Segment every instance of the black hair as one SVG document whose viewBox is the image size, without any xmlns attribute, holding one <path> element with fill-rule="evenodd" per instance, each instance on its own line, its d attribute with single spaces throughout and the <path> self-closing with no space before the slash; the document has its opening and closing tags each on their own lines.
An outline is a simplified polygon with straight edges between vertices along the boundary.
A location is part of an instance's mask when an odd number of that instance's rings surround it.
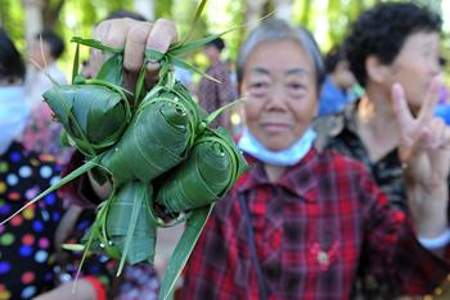
<svg viewBox="0 0 450 300">
<path fill-rule="evenodd" d="M 381 3 L 363 13 L 352 26 L 351 31 L 345 42 L 345 55 L 349 63 L 350 70 L 352 71 L 359 83 L 364 87 L 367 82 L 367 73 L 365 65 L 366 59 L 372 55 L 376 57 L 384 64 L 389 64 L 393 62 L 401 50 L 407 38 L 411 35 L 418 32 L 440 32 L 442 23 L 440 16 L 432 12 L 428 9 L 412 3 L 394 3 Z"/>
<path fill-rule="evenodd" d="M 206 46 L 213 46 L 219 50 L 220 53 L 225 47 L 225 43 L 223 39 L 219 37 L 215 39 L 206 44 Z"/>
<path fill-rule="evenodd" d="M 46 43 L 49 45 L 50 51 L 51 56 L 56 60 L 61 56 L 65 49 L 64 41 L 54 32 L 51 30 L 47 29 L 37 34 L 35 37 L 38 41 L 41 39 Z"/>
<path fill-rule="evenodd" d="M 0 28 L 0 79 L 8 79 L 12 80 L 17 79 L 24 79 L 25 75 L 25 65 L 22 57 L 15 46 L 13 42 L 9 37 L 6 31 L 2 28 Z"/>
<path fill-rule="evenodd" d="M 329 73 L 333 73 L 336 69 L 338 63 L 345 60 L 345 55 L 343 50 L 341 46 L 334 46 L 326 55 L 324 59 L 324 63 L 326 72 Z"/>
<path fill-rule="evenodd" d="M 124 10 L 117 10 L 108 15 L 104 20 L 118 19 L 123 18 L 128 18 L 139 21 L 147 21 L 147 19 L 142 15 L 138 13 L 130 11 Z"/>
</svg>

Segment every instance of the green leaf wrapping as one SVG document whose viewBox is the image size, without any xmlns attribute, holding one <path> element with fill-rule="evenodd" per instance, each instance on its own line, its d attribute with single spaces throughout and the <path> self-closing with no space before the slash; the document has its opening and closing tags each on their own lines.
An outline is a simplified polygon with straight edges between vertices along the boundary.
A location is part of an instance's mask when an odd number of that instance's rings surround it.
<svg viewBox="0 0 450 300">
<path fill-rule="evenodd" d="M 118 253 L 125 256 L 127 262 L 133 264 L 144 261 L 153 262 L 156 239 L 156 227 L 150 222 L 149 211 L 149 207 L 150 199 L 153 195 L 151 186 L 137 181 L 133 181 L 123 186 L 115 196 L 110 199 L 105 217 L 101 222 L 102 230 L 106 234 L 107 240 L 101 239 L 106 248 L 116 248 L 110 249 L 109 253 Z"/>
<path fill-rule="evenodd" d="M 117 142 L 127 125 L 131 116 L 130 108 L 126 97 L 115 91 L 105 86 L 89 84 L 84 84 L 80 85 L 72 85 L 56 86 L 44 93 L 43 97 L 54 113 L 56 118 L 63 126 L 67 134 L 79 150 L 88 156 L 92 156 Z"/>
<path fill-rule="evenodd" d="M 101 67 L 96 76 L 96 79 L 103 80 L 108 82 L 119 86 L 122 85 L 123 77 L 123 55 L 120 53 L 116 53 L 109 58 Z"/>
<path fill-rule="evenodd" d="M 205 134 L 196 141 L 189 159 L 184 162 L 174 170 L 171 176 L 163 183 L 156 197 L 156 202 L 166 207 L 170 213 L 180 212 L 204 206 L 218 200 L 234 184 L 235 180 L 239 177 L 246 166 L 246 162 L 227 133 L 223 128 L 215 132 L 210 130 L 205 132 Z"/>
<path fill-rule="evenodd" d="M 211 205 L 193 210 L 191 217 L 187 220 L 186 227 L 171 257 L 162 281 L 158 300 L 163 300 L 168 299 L 174 288 L 175 284 L 195 246 L 200 235 L 215 204 L 211 204 Z"/>
<path fill-rule="evenodd" d="M 142 68 L 133 94 L 120 86 L 123 80 L 123 49 L 109 47 L 96 40 L 91 39 L 73 38 L 76 43 L 99 49 L 111 56 L 102 66 L 95 79 L 87 80 L 78 73 L 79 49 L 75 55 L 72 86 L 56 86 L 44 94 L 45 99 L 64 128 L 63 140 L 68 144 L 75 146 L 87 157 L 89 161 L 35 198 L 4 222 L 8 220 L 32 203 L 76 177 L 90 170 L 96 179 L 112 180 L 113 190 L 109 198 L 99 205 L 96 219 L 83 240 L 84 245 L 68 246 L 75 251 L 84 250 L 81 266 L 90 252 L 106 252 L 109 256 L 120 260 L 118 276 L 126 263 L 133 264 L 144 261 L 152 263 L 155 254 L 156 230 L 157 226 L 171 226 L 187 218 L 186 229 L 171 258 L 161 286 L 160 299 L 165 299 L 171 295 L 174 285 L 189 257 L 216 201 L 228 191 L 247 166 L 244 159 L 225 130 L 212 130 L 206 127 L 223 110 L 219 110 L 209 116 L 194 100 L 190 92 L 180 83 L 175 80 L 172 70 L 173 66 L 180 66 L 208 76 L 177 57 L 202 46 L 217 36 L 210 36 L 197 41 L 185 41 L 172 47 L 164 54 L 153 49 L 145 50 L 145 60 L 155 60 L 160 62 L 160 82 L 146 93 L 144 84 L 146 68 Z M 202 0 L 195 18 L 198 19 L 207 0 Z M 152 184 L 157 190 L 157 196 L 153 195 Z"/>
<path fill-rule="evenodd" d="M 134 118 L 118 143 L 101 158 L 100 164 L 107 168 L 113 175 L 114 182 L 117 186 L 129 180 L 138 179 L 146 184 L 166 171 L 178 164 L 184 159 L 188 151 L 188 144 L 192 134 L 189 129 L 189 115 L 184 107 L 178 103 L 162 100 L 146 104 L 139 109 Z"/>
</svg>

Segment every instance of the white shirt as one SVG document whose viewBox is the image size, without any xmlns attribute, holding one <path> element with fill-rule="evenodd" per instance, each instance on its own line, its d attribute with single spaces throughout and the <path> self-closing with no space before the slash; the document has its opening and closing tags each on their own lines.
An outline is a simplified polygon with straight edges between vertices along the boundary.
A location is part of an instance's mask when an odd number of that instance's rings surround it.
<svg viewBox="0 0 450 300">
<path fill-rule="evenodd" d="M 55 81 L 60 84 L 66 84 L 67 82 L 66 78 L 64 74 L 58 67 L 55 62 L 53 63 L 44 70 L 37 70 L 34 66 L 30 66 L 27 73 L 25 83 L 25 94 L 27 102 L 32 110 L 36 108 L 43 101 L 42 94 L 46 91 L 53 87 L 54 83 L 47 77 L 47 74 Z"/>
</svg>

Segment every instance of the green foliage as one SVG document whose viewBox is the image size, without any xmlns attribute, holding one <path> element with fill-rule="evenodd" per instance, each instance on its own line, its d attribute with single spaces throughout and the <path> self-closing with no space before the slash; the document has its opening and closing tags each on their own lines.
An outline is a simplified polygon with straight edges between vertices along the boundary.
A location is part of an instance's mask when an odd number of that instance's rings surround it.
<svg viewBox="0 0 450 300">
<path fill-rule="evenodd" d="M 21 50 L 24 50 L 25 46 L 25 41 L 24 43 L 25 36 L 24 19 L 24 15 L 20 1 L 14 0 L 0 0 L 0 25 L 5 28 L 5 29 L 13 40 L 16 42 L 16 46 Z"/>
<path fill-rule="evenodd" d="M 165 0 L 163 1 L 156 1 L 155 6 L 155 16 L 158 18 L 171 18 L 172 16 L 172 12 L 173 0 Z"/>
</svg>

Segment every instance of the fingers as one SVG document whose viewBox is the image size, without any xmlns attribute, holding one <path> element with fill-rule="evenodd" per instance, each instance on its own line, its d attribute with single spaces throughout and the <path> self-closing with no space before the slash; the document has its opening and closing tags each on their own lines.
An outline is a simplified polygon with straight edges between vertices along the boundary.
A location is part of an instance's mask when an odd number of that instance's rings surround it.
<svg viewBox="0 0 450 300">
<path fill-rule="evenodd" d="M 430 139 L 430 145 L 431 149 L 435 150 L 441 148 L 448 148 L 450 145 L 450 129 L 441 118 L 439 118 L 435 117 L 431 122 L 431 124 L 430 128 L 432 132 L 432 136 Z"/>
<path fill-rule="evenodd" d="M 109 46 L 116 48 L 123 48 L 125 45 L 126 38 L 129 30 L 133 23 L 138 22 L 127 18 L 121 19 L 116 19 L 104 21 L 100 23 L 94 31 L 94 37 L 99 40 L 103 43 Z"/>
<path fill-rule="evenodd" d="M 144 54 L 148 37 L 150 32 L 152 28 L 151 24 L 147 22 L 134 22 L 130 27 L 126 38 L 124 54 L 124 65 L 125 69 L 131 72 L 138 72 L 140 68 L 144 62 Z"/>
<path fill-rule="evenodd" d="M 422 132 L 426 132 L 426 134 L 423 140 L 422 141 L 422 148 L 427 149 L 435 150 L 436 149 L 441 145 L 445 130 L 445 125 L 440 118 L 433 118 L 433 119 L 429 121 L 427 126 L 426 127 L 422 127 Z"/>
<path fill-rule="evenodd" d="M 120 19 L 108 20 L 100 23 L 94 31 L 94 38 L 109 46 L 117 48 L 124 48 L 124 65 L 125 69 L 131 72 L 137 72 L 144 62 L 144 52 L 146 48 L 152 48 L 164 53 L 169 49 L 171 44 L 177 40 L 177 34 L 175 24 L 171 21 L 164 19 L 159 19 L 152 25 L 152 23 L 133 20 L 126 18 Z M 149 66 L 151 70 L 159 69 L 159 65 L 155 62 Z"/>
<path fill-rule="evenodd" d="M 419 114 L 418 119 L 421 124 L 425 123 L 429 121 L 433 118 L 434 114 L 435 107 L 438 101 L 439 97 L 439 90 L 441 85 L 441 81 L 439 77 L 435 77 L 431 82 L 430 86 L 427 92 L 427 94 L 421 107 Z"/>
<path fill-rule="evenodd" d="M 407 104 L 404 90 L 400 83 L 395 83 L 392 88 L 393 110 L 400 128 L 400 132 L 404 132 L 407 127 L 409 127 L 413 120 L 413 117 Z"/>
<path fill-rule="evenodd" d="M 173 44 L 177 39 L 177 33 L 175 25 L 173 22 L 165 19 L 160 19 L 155 22 L 146 42 L 146 48 L 151 48 L 163 53 L 167 52 L 171 44 Z M 148 64 L 147 69 L 149 71 L 154 71 L 159 68 L 159 64 L 156 62 L 152 62 Z"/>
</svg>

